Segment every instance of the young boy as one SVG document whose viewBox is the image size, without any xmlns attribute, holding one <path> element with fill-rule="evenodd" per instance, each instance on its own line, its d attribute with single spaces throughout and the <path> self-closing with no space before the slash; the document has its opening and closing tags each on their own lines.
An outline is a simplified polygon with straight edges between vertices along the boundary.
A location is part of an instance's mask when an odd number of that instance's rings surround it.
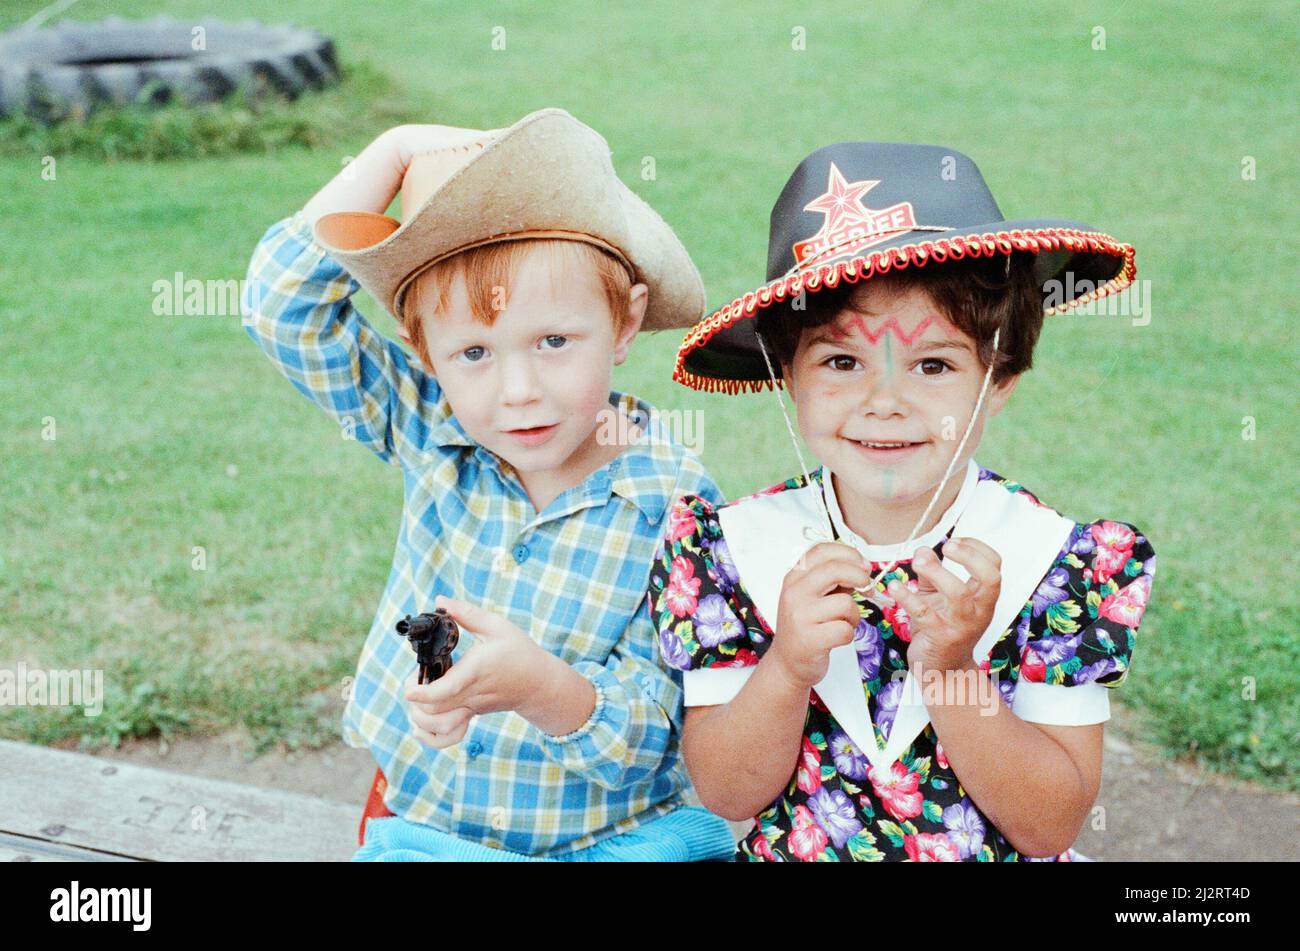
<svg viewBox="0 0 1300 951">
<path fill-rule="evenodd" d="M 980 861 L 1073 857 L 1068 850 L 1097 795 L 1109 689 L 1124 681 L 1157 561 L 1148 540 L 1134 526 L 1108 519 L 1079 524 L 1056 513 L 1019 485 L 973 462 L 987 417 L 1001 411 L 1030 362 L 1043 319 L 1065 283 L 1080 295 L 1056 308 L 1061 311 L 1131 283 L 1134 249 L 1081 224 L 1051 220 L 1005 222 L 974 163 L 954 150 L 931 146 L 852 142 L 819 149 L 801 163 L 772 209 L 768 285 L 735 301 L 691 330 L 678 355 L 677 379 L 695 388 L 737 390 L 784 384 L 796 407 L 799 430 L 822 468 L 721 508 L 690 497 L 680 501 L 649 587 L 663 654 L 685 674 L 684 756 L 704 804 L 730 819 L 755 819 L 737 860 Z M 1111 454 L 1097 425 L 1084 461 L 1089 478 Z M 933 903 L 921 898 L 913 909 L 930 915 Z"/>
<path fill-rule="evenodd" d="M 616 178 L 604 139 L 561 110 L 550 109 L 493 132 L 416 125 L 389 129 L 297 213 L 269 228 L 251 259 L 245 328 L 287 378 L 385 462 L 402 469 L 405 501 L 390 578 L 360 658 L 342 726 L 347 743 L 371 750 L 386 781 L 385 805 L 395 816 L 369 820 L 359 859 L 609 859 L 696 860 L 730 853 L 734 843 L 724 821 L 689 803 L 690 783 L 679 761 L 680 682 L 659 662 L 644 600 L 646 567 L 672 501 L 681 494 L 720 495 L 694 455 L 655 433 L 648 404 L 610 390 L 612 367 L 623 362 L 638 330 L 690 326 L 704 310 L 697 269 L 668 226 Z M 432 684 L 416 685 L 414 653 L 393 627 L 401 617 L 443 607 L 463 630 L 450 671 Z M 376 332 L 349 299 L 362 286 L 393 313 L 419 360 Z M 404 222 L 383 216 L 401 182 Z M 635 438 L 623 446 L 601 434 L 628 431 L 627 416 Z"/>
</svg>

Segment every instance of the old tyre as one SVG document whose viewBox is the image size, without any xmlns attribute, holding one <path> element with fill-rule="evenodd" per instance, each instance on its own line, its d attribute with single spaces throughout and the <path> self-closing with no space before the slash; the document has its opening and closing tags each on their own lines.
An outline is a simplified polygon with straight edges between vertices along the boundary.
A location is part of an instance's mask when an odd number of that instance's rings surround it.
<svg viewBox="0 0 1300 951">
<path fill-rule="evenodd" d="M 291 99 L 307 89 L 319 89 L 339 78 L 332 40 L 313 30 L 289 25 L 268 25 L 255 21 L 232 23 L 216 20 L 184 21 L 164 16 L 141 22 L 112 17 L 98 23 L 63 21 L 49 28 L 11 30 L 0 34 L 0 116 L 25 114 L 46 122 L 69 115 L 83 115 L 105 104 L 186 102 L 199 103 L 220 100 L 247 83 L 254 92 L 270 91 Z"/>
</svg>

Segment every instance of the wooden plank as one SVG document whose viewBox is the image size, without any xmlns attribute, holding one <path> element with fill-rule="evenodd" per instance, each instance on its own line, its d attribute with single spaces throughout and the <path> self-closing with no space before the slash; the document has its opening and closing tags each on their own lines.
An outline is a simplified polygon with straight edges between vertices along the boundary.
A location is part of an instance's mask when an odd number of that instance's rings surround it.
<svg viewBox="0 0 1300 951">
<path fill-rule="evenodd" d="M 11 850 L 4 847 L 0 846 L 0 863 L 17 862 L 54 861 L 62 861 L 59 859 L 51 859 L 45 856 L 35 853 L 24 851 Z"/>
<path fill-rule="evenodd" d="M 135 859 L 89 850 L 61 843 L 32 839 L 0 832 L 0 862 L 131 862 Z"/>
<path fill-rule="evenodd" d="M 33 841 L 26 846 L 30 852 L 41 842 L 94 851 L 108 856 L 167 861 L 347 860 L 355 850 L 361 807 L 300 795 L 115 762 L 93 756 L 0 740 L 0 832 L 10 833 L 0 845 L 14 851 L 13 835 Z"/>
</svg>

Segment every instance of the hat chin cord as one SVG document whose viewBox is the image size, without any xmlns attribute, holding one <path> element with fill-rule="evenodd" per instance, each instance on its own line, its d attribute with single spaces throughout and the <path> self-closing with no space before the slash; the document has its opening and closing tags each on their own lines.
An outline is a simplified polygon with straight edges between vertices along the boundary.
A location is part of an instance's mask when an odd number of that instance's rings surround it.
<svg viewBox="0 0 1300 951">
<path fill-rule="evenodd" d="M 1001 327 L 997 327 L 993 339 L 993 357 L 990 361 L 975 405 L 965 430 L 943 476 L 926 508 L 904 543 L 904 548 L 917 538 L 944 490 L 969 439 L 975 424 L 984 405 L 998 351 Z M 774 395 L 779 405 L 806 484 L 812 486 L 812 481 L 797 440 L 792 422 L 777 384 L 772 362 L 761 334 L 756 335 L 771 380 Z M 878 572 L 867 585 L 856 590 L 874 593 L 877 585 L 882 577 L 898 565 L 896 560 Z M 822 498 L 822 508 L 830 538 L 838 539 L 827 507 L 823 487 Z"/>
</svg>

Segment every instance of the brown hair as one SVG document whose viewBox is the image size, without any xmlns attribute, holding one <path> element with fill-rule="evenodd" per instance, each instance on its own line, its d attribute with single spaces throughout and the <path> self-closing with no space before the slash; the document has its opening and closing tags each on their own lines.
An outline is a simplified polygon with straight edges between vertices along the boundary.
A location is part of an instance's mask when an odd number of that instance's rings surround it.
<svg viewBox="0 0 1300 951">
<path fill-rule="evenodd" d="M 446 312 L 457 276 L 463 276 L 471 313 L 481 323 L 491 325 L 509 298 L 509 291 L 522 261 L 530 254 L 539 250 L 548 255 L 553 280 L 564 280 L 565 265 L 576 262 L 594 270 L 605 296 L 617 332 L 622 330 L 628 316 L 629 293 L 633 282 L 625 266 L 613 255 L 589 243 L 574 240 L 533 238 L 492 243 L 469 249 L 435 264 L 417 278 L 409 288 L 403 303 L 401 324 L 409 341 L 426 365 L 430 363 L 421 315 L 426 293 L 433 302 L 432 314 Z"/>
<path fill-rule="evenodd" d="M 834 288 L 828 287 L 806 295 L 806 310 L 797 310 L 784 306 L 760 313 L 756 328 L 782 366 L 790 366 L 803 330 L 828 324 L 853 303 L 855 293 L 869 286 L 884 286 L 897 292 L 920 287 L 955 327 L 976 342 L 978 358 L 985 369 L 996 359 L 992 379 L 995 383 L 1028 370 L 1044 318 L 1041 290 L 1034 278 L 1033 253 L 1013 252 L 1009 270 L 1005 256 L 942 262 L 895 270 L 854 283 L 843 280 Z M 992 348 L 993 335 L 997 327 L 1003 328 L 996 357 Z"/>
</svg>

